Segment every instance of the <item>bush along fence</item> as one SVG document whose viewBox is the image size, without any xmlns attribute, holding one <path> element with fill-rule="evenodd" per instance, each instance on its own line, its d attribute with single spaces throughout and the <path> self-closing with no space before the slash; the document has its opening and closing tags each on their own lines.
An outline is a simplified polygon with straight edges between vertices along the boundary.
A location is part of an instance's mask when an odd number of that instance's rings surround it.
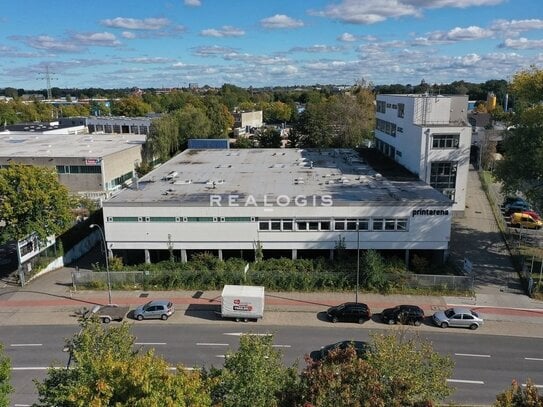
<svg viewBox="0 0 543 407">
<path fill-rule="evenodd" d="M 355 289 L 357 269 L 356 262 L 351 259 L 344 261 L 328 262 L 322 259 L 309 260 L 273 259 L 263 260 L 249 265 L 249 271 L 245 274 L 246 263 L 240 259 L 219 260 L 210 255 L 204 254 L 186 263 L 168 262 L 140 265 L 136 269 L 128 270 L 115 260 L 111 262 L 113 270 L 125 269 L 121 271 L 110 271 L 112 289 L 123 289 L 167 290 L 176 289 L 199 290 L 217 290 L 228 284 L 261 285 L 272 291 L 346 291 Z M 473 280 L 468 276 L 416 274 L 406 272 L 400 261 L 386 261 L 374 251 L 367 251 L 361 259 L 359 272 L 361 288 L 369 291 L 390 292 L 395 290 L 410 289 L 468 292 L 473 292 Z M 105 289 L 107 284 L 107 273 L 100 271 L 74 271 L 71 278 L 75 289 Z"/>
</svg>

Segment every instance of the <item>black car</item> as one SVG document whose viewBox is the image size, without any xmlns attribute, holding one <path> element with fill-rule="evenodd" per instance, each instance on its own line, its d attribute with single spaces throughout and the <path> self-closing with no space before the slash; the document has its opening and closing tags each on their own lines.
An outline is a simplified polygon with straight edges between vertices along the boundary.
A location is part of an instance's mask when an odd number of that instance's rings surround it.
<svg viewBox="0 0 543 407">
<path fill-rule="evenodd" d="M 335 323 L 339 321 L 344 322 L 354 322 L 363 323 L 371 318 L 371 314 L 369 308 L 366 304 L 362 303 L 348 302 L 332 307 L 327 310 L 327 315 L 331 322 Z"/>
<path fill-rule="evenodd" d="M 330 351 L 334 349 L 347 349 L 348 346 L 353 346 L 356 353 L 359 358 L 363 358 L 368 350 L 369 346 L 366 342 L 360 341 L 345 340 L 343 341 L 328 345 L 321 348 L 310 353 L 310 357 L 315 361 L 318 361 L 326 358 Z"/>
<path fill-rule="evenodd" d="M 392 308 L 384 309 L 381 315 L 381 318 L 384 323 L 393 324 L 397 323 L 408 324 L 412 324 L 417 326 L 421 325 L 424 318 L 424 311 L 420 307 L 413 305 L 399 305 Z"/>
<path fill-rule="evenodd" d="M 516 203 L 527 203 L 523 198 L 516 196 L 508 196 L 503 200 L 502 204 L 502 208 L 504 208 L 508 205 L 510 205 Z"/>
</svg>

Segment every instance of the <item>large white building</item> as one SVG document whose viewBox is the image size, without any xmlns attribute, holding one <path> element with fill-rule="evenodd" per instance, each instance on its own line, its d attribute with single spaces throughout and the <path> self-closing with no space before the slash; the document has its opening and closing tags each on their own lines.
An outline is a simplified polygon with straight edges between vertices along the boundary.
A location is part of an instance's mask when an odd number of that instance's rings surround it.
<svg viewBox="0 0 543 407">
<path fill-rule="evenodd" d="M 433 251 L 437 258 L 443 259 L 448 249 L 451 224 L 451 200 L 415 177 L 410 181 L 389 181 L 375 171 L 353 150 L 231 149 L 227 150 L 186 150 L 140 179 L 137 183 L 103 203 L 105 234 L 108 249 L 122 257 L 150 261 L 166 257 L 172 249 L 175 256 L 184 260 L 194 251 L 213 251 L 220 257 L 253 253 L 260 247 L 269 255 L 280 253 L 294 258 L 318 251 L 330 257 L 343 238 L 346 250 L 363 249 L 394 250 L 404 255 L 406 260 L 419 250 Z"/>
<path fill-rule="evenodd" d="M 467 120 L 468 96 L 390 95 L 377 95 L 376 129 L 375 133 L 376 147 L 382 152 L 415 174 L 422 180 L 454 201 L 452 208 L 455 212 L 464 212 L 465 204 L 472 129 Z"/>
</svg>

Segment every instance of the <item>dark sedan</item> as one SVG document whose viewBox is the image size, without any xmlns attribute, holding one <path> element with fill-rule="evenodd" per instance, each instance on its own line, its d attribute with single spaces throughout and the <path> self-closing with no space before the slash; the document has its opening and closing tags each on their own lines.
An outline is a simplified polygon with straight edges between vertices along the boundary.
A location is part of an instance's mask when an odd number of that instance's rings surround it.
<svg viewBox="0 0 543 407">
<path fill-rule="evenodd" d="M 342 322 L 354 322 L 363 323 L 371 318 L 371 314 L 369 308 L 366 304 L 362 303 L 348 302 L 332 307 L 327 310 L 327 314 L 330 321 L 334 323 L 341 321 Z"/>
<path fill-rule="evenodd" d="M 310 353 L 310 357 L 315 361 L 324 360 L 332 350 L 337 349 L 343 350 L 346 349 L 350 346 L 352 346 L 357 354 L 358 358 L 363 358 L 369 350 L 369 346 L 367 342 L 359 341 L 347 340 L 328 345 L 321 348 Z"/>
<path fill-rule="evenodd" d="M 385 309 L 381 314 L 381 318 L 384 323 L 391 324 L 399 323 L 406 324 L 412 324 L 418 327 L 423 322 L 424 318 L 424 311 L 419 307 L 415 305 L 399 305 L 392 308 Z"/>
</svg>

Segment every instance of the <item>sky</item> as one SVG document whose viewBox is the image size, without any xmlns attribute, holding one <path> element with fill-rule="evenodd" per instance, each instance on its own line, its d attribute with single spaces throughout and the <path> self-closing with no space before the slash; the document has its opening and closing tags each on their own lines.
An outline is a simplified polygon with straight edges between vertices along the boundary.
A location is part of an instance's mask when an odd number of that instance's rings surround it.
<svg viewBox="0 0 543 407">
<path fill-rule="evenodd" d="M 186 87 L 191 83 L 221 87 L 225 82 L 243 87 L 288 86 L 322 84 L 350 85 L 362 80 L 376 85 L 391 84 L 447 83 L 458 80 L 478 83 L 491 79 L 511 79 L 514 73 L 532 66 L 543 67 L 543 0 L 41 0 L 1 0 L 0 33 L 0 86 L 38 90 L 46 88 L 47 71 L 53 87 L 67 88 Z"/>
</svg>

